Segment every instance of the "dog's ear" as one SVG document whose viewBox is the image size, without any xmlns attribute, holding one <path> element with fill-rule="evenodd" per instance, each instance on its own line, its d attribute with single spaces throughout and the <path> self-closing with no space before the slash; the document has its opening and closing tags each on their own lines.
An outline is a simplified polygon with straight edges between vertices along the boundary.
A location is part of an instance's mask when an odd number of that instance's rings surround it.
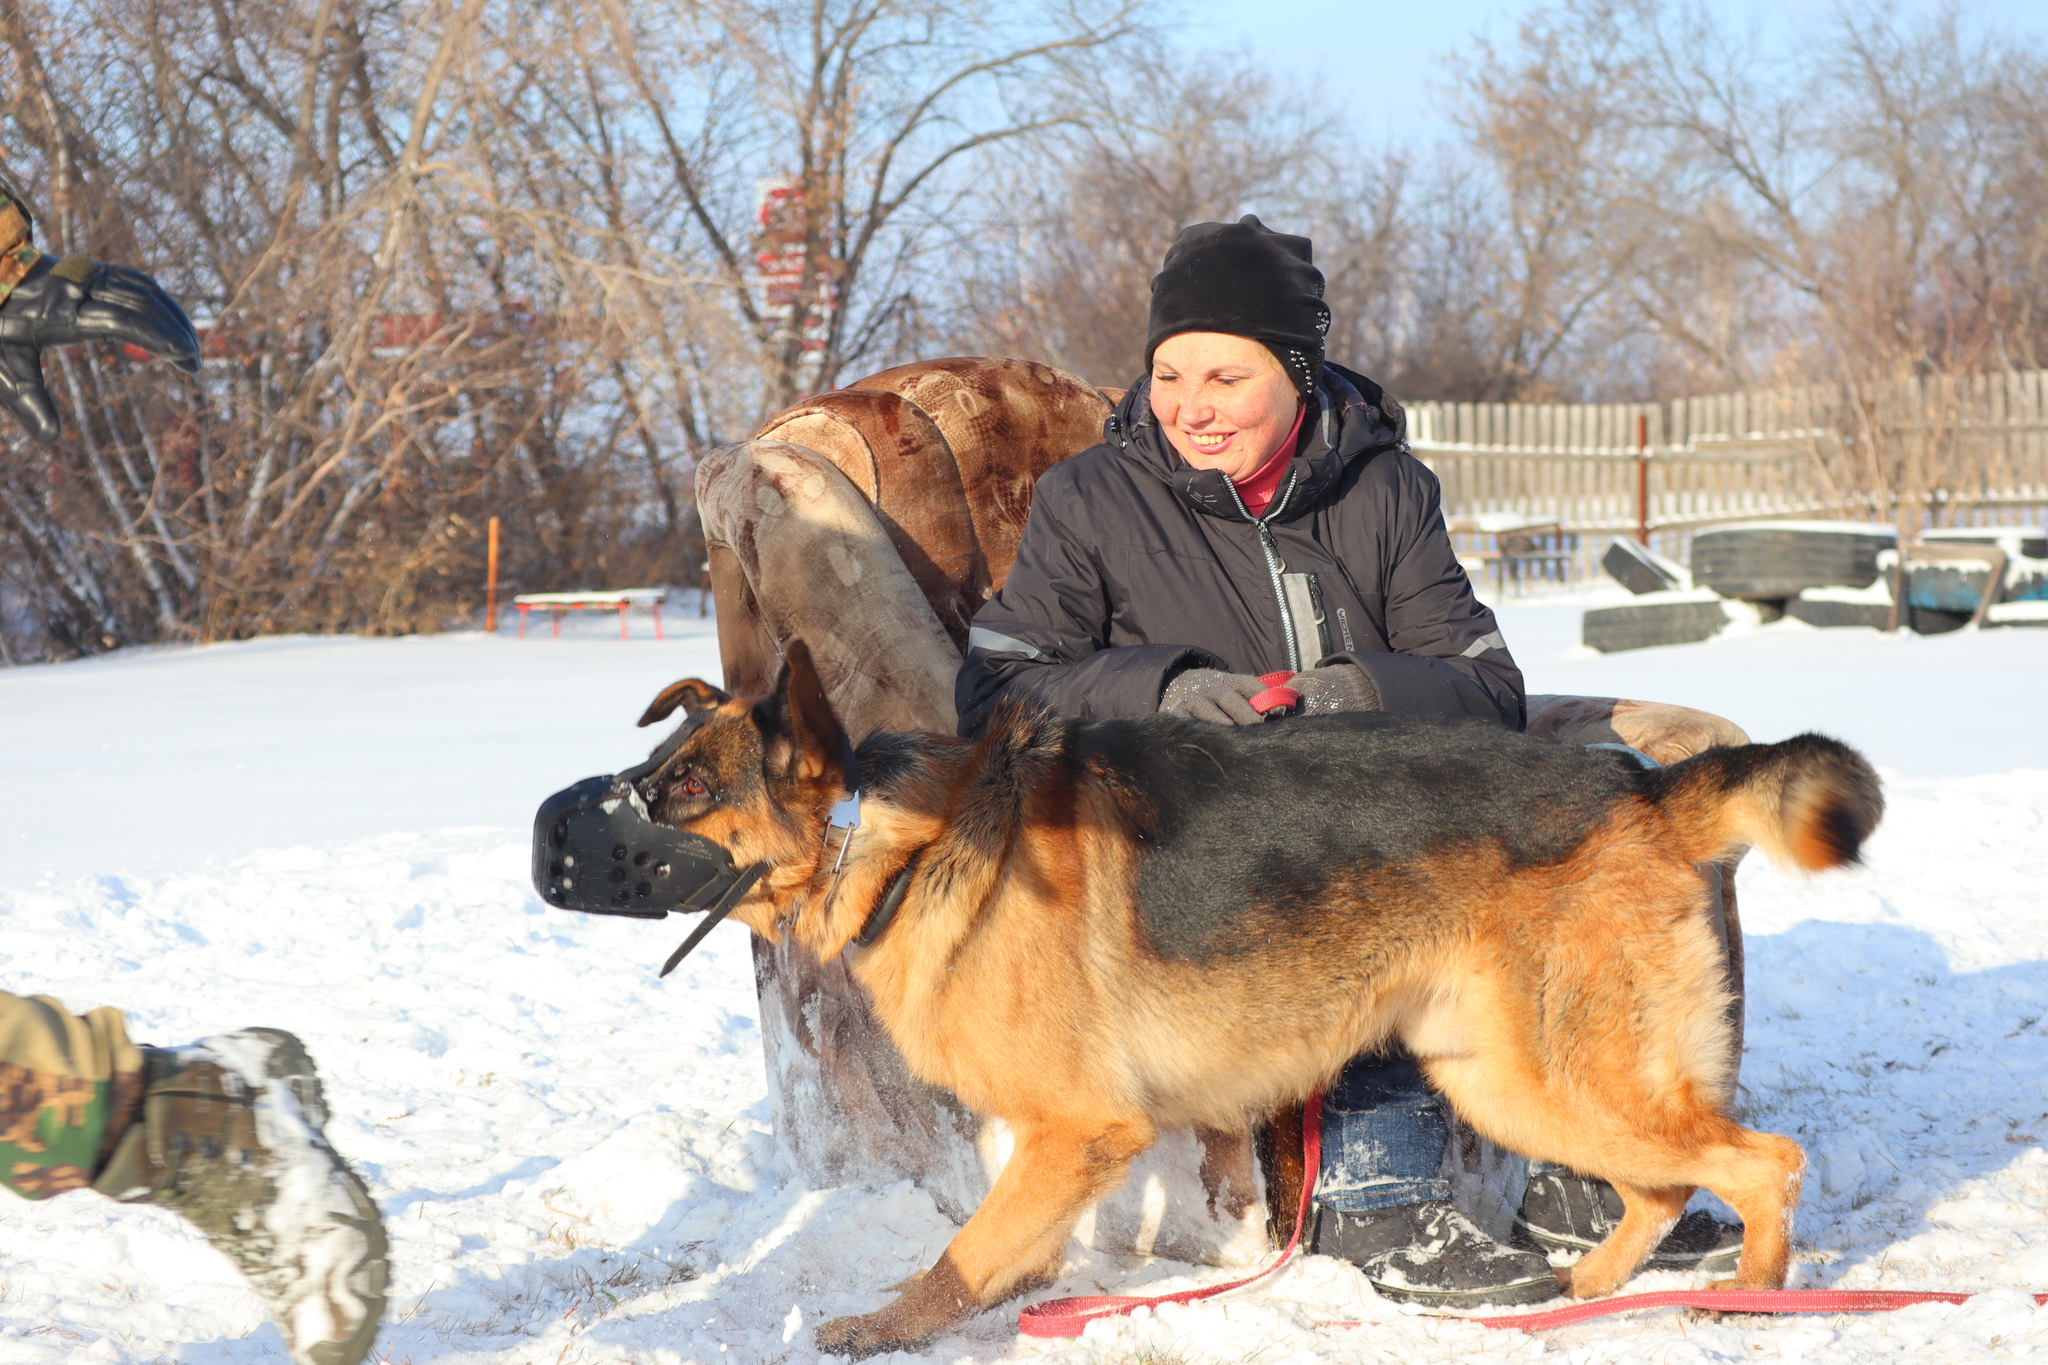
<svg viewBox="0 0 2048 1365">
<path fill-rule="evenodd" d="M 693 678 L 676 682 L 663 689 L 650 704 L 636 725 L 644 727 L 666 719 L 680 706 L 688 716 L 731 700 L 728 693 L 702 680 Z"/>
<path fill-rule="evenodd" d="M 789 641 L 774 695 L 755 706 L 755 712 L 770 765 L 803 782 L 818 781 L 829 776 L 849 792 L 858 786 L 857 768 L 850 742 L 829 701 L 809 648 L 800 638 Z"/>
</svg>

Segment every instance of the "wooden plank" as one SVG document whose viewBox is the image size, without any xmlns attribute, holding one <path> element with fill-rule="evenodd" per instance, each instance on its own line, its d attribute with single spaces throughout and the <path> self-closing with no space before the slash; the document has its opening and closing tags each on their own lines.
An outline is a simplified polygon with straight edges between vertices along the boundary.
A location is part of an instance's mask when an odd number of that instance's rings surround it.
<svg viewBox="0 0 2048 1365">
<path fill-rule="evenodd" d="M 2034 428 L 2040 423 L 2039 387 L 2043 378 L 2040 371 L 2018 373 L 2016 377 L 2017 401 L 2014 408 L 2016 424 L 2020 427 L 2014 438 L 2016 491 L 2025 496 L 2038 482 L 2037 471 L 2041 436 Z"/>
<path fill-rule="evenodd" d="M 2026 389 L 2019 372 L 2010 372 L 2002 376 L 2001 407 L 2004 423 L 2001 443 L 2007 466 L 2006 485 L 2016 490 L 2024 478 L 2027 446 L 2026 437 L 2025 405 Z"/>
<path fill-rule="evenodd" d="M 2044 449 L 2048 449 L 2048 434 L 2039 429 L 2048 417 L 2048 372 L 2036 370 L 2027 375 L 2026 419 L 2029 429 L 2026 445 L 2028 458 L 2023 485 L 2028 496 L 2048 496 L 2048 455 L 2044 455 Z"/>
</svg>

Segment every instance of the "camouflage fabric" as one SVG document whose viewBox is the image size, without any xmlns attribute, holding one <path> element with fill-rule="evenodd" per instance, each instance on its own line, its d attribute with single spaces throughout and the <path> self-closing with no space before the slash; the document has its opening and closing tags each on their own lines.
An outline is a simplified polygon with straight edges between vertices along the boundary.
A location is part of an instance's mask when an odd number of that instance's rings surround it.
<svg viewBox="0 0 2048 1365">
<path fill-rule="evenodd" d="M 111 1008 L 96 1009 L 81 1018 L 50 997 L 21 997 L 0 991 L 0 1183 L 27 1199 L 39 1199 L 89 1185 L 139 1111 L 144 1069 L 143 1054 L 128 1039 L 122 1014 Z"/>
<path fill-rule="evenodd" d="M 2 303 L 43 254 L 31 245 L 32 221 L 24 209 L 0 189 L 0 301 Z"/>
</svg>

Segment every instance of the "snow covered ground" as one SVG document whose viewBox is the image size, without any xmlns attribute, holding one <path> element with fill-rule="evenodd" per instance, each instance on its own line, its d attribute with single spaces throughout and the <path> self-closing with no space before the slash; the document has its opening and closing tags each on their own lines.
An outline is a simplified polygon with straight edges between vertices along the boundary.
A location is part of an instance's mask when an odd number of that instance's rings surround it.
<svg viewBox="0 0 2048 1365">
<path fill-rule="evenodd" d="M 719 670 L 705 622 L 624 644 L 593 620 L 547 638 L 281 639 L 0 671 L 0 987 L 128 1009 L 138 1038 L 169 1043 L 256 1022 L 303 1034 L 329 1077 L 336 1143 L 367 1175 L 393 1232 L 394 1306 L 378 1355 L 393 1362 L 812 1362 L 818 1320 L 879 1305 L 883 1287 L 931 1260 L 954 1230 L 918 1190 L 809 1190 L 790 1173 L 769 1132 L 746 942 L 730 925 L 665 983 L 653 971 L 684 930 L 548 911 L 526 884 L 527 823 L 540 796 L 640 757 L 651 738 L 630 723 L 661 684 Z M 1795 1284 L 1993 1290 L 1962 1307 L 1928 1306 L 1885 1317 L 1693 1321 L 1667 1311 L 1533 1336 L 1422 1316 L 1376 1301 L 1349 1266 L 1309 1258 L 1255 1289 L 1045 1343 L 1018 1339 L 1011 1312 L 986 1314 L 918 1359 L 1139 1363 L 1430 1360 L 1994 1360 L 2048 1354 L 2048 1316 L 2019 1291 L 2048 1287 L 2048 630 L 1897 639 L 1783 623 L 1695 645 L 1600 658 L 1577 649 L 1578 603 L 1509 604 L 1502 621 L 1535 690 L 1653 697 L 1719 710 L 1765 740 L 1816 727 L 1865 747 L 1888 776 L 1891 809 L 1863 871 L 1801 882 L 1750 862 L 1742 875 L 1751 990 L 1743 1105 L 1753 1124 L 1795 1135 L 1813 1155 Z M 283 1344 L 233 1270 L 172 1215 L 77 1193 L 38 1204 L 0 1200 L 0 1362 L 278 1362 Z M 1057 1293 L 1182 1288 L 1216 1281 L 1213 1269 L 1076 1254 Z"/>
</svg>

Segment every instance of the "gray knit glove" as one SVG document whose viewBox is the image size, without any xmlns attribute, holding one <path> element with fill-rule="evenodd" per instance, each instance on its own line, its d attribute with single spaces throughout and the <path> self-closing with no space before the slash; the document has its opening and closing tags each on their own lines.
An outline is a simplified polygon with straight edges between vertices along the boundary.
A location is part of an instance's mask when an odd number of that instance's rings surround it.
<svg viewBox="0 0 2048 1365">
<path fill-rule="evenodd" d="M 1159 712 L 1222 724 L 1256 725 L 1265 719 L 1250 707 L 1247 699 L 1265 690 L 1267 686 L 1256 676 L 1235 674 L 1213 669 L 1187 669 L 1174 678 L 1164 691 L 1159 707 Z"/>
<path fill-rule="evenodd" d="M 1295 689 L 1303 698 L 1297 715 L 1333 714 L 1338 712 L 1379 710 L 1380 698 L 1372 679 L 1360 667 L 1348 662 L 1336 662 L 1295 674 L 1286 685 Z"/>
</svg>

